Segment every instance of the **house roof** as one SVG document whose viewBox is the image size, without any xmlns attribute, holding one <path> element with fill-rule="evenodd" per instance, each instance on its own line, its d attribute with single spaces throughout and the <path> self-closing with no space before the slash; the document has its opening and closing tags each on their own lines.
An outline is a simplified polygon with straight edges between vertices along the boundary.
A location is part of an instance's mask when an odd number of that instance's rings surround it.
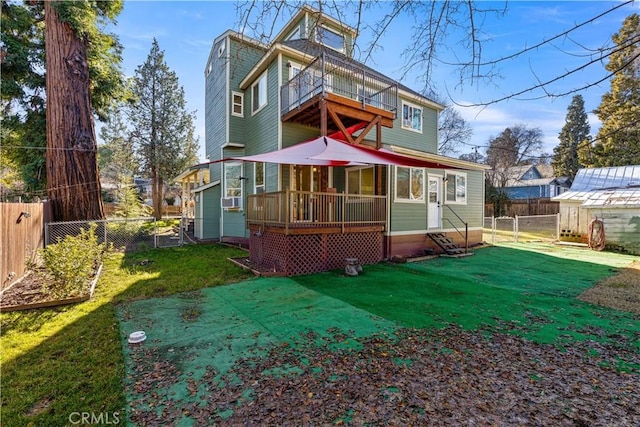
<svg viewBox="0 0 640 427">
<path fill-rule="evenodd" d="M 213 187 L 220 185 L 221 181 L 219 180 L 212 182 L 209 183 L 193 189 L 193 190 L 190 191 L 193 193 L 198 193 L 206 190 Z"/>
<path fill-rule="evenodd" d="M 263 49 L 265 52 L 268 48 L 268 46 L 258 40 L 233 30 L 229 29 L 214 39 L 214 40 L 211 46 L 209 54 L 207 61 L 205 65 L 204 73 L 206 75 L 209 64 L 215 55 L 217 55 L 216 47 L 220 41 L 228 37 L 233 38 L 242 43 L 248 44 L 254 46 L 254 47 Z"/>
<path fill-rule="evenodd" d="M 319 56 L 323 51 L 328 52 L 344 61 L 350 62 L 354 65 L 364 69 L 369 73 L 380 77 L 386 80 L 397 82 L 400 95 L 411 98 L 417 101 L 430 106 L 439 111 L 443 110 L 445 106 L 431 99 L 385 75 L 350 57 L 309 39 L 301 39 L 278 41 L 284 33 L 284 29 L 276 38 L 268 50 L 264 55 L 241 81 L 239 85 L 240 89 L 247 89 L 252 82 L 264 72 L 275 58 L 281 53 L 286 53 L 291 56 L 304 62 L 310 62 Z M 298 14 L 296 17 L 289 22 L 291 23 L 298 19 Z M 320 13 L 310 7 L 316 13 Z M 285 29 L 289 28 L 288 24 Z"/>
<path fill-rule="evenodd" d="M 502 186 L 503 179 L 505 183 L 504 187 L 522 187 L 546 185 L 556 184 L 559 185 L 568 185 L 569 177 L 555 177 L 553 173 L 553 168 L 548 165 L 522 165 L 518 166 L 513 166 L 493 175 L 494 186 Z M 531 169 L 535 169 L 539 178 L 525 179 L 524 177 Z"/>
<path fill-rule="evenodd" d="M 293 30 L 295 26 L 305 14 L 321 15 L 320 23 L 328 22 L 339 28 L 343 31 L 349 32 L 355 38 L 358 34 L 357 30 L 328 15 L 324 14 L 319 10 L 312 7 L 306 4 L 303 4 L 298 11 L 279 32 L 274 39 L 276 41 L 280 41 Z"/>
<path fill-rule="evenodd" d="M 193 176 L 197 176 L 201 170 L 205 175 L 205 181 L 209 182 L 209 163 L 202 163 L 191 166 L 184 171 L 176 177 L 174 179 L 175 182 L 180 182 L 188 178 Z"/>
<path fill-rule="evenodd" d="M 571 191 L 586 191 L 602 189 L 623 188 L 634 186 L 640 186 L 640 165 L 631 165 L 629 166 L 597 168 L 585 168 L 578 171 L 571 187 Z"/>
<path fill-rule="evenodd" d="M 563 201 L 582 202 L 581 205 L 585 207 L 603 207 L 607 206 L 630 207 L 640 207 L 640 188 L 631 188 L 627 189 L 615 189 L 603 190 L 581 191 L 569 191 L 553 198 L 554 201 Z"/>
<path fill-rule="evenodd" d="M 640 206 L 640 165 L 618 167 L 596 168 L 587 168 L 579 170 L 569 191 L 553 198 L 553 200 L 582 202 L 583 207 L 601 207 L 608 206 L 631 207 Z"/>
<path fill-rule="evenodd" d="M 556 178 L 553 168 L 551 165 L 541 164 L 535 165 L 535 166 L 542 178 Z"/>
<path fill-rule="evenodd" d="M 484 171 L 490 169 L 490 167 L 486 165 L 436 154 L 423 152 L 402 147 L 391 145 L 390 147 L 391 151 L 401 154 L 407 155 L 424 160 L 438 163 L 455 168 Z"/>
<path fill-rule="evenodd" d="M 546 185 L 550 185 L 559 182 L 555 177 L 545 178 L 531 179 L 508 182 L 505 187 L 526 187 Z"/>
</svg>

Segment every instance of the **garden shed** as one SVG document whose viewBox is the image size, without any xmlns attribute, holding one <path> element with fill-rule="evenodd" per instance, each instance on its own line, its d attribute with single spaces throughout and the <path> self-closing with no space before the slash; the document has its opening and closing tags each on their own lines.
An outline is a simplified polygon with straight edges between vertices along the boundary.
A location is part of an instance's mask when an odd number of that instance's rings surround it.
<svg viewBox="0 0 640 427">
<path fill-rule="evenodd" d="M 640 254 L 640 165 L 599 168 L 588 168 L 579 170 L 569 191 L 552 199 L 560 202 L 560 227 L 564 235 L 578 235 L 587 238 L 589 234 L 589 224 L 595 219 L 601 219 L 604 227 L 605 242 L 608 247 L 619 249 L 635 254 Z"/>
</svg>

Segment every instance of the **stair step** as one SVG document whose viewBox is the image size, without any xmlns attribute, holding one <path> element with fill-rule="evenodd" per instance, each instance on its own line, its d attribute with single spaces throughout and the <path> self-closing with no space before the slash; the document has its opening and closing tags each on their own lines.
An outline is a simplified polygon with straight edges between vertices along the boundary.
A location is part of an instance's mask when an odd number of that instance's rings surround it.
<svg viewBox="0 0 640 427">
<path fill-rule="evenodd" d="M 452 241 L 445 235 L 441 233 L 426 233 L 446 254 L 451 255 L 459 255 L 464 253 L 464 250 L 457 245 L 457 244 Z"/>
</svg>

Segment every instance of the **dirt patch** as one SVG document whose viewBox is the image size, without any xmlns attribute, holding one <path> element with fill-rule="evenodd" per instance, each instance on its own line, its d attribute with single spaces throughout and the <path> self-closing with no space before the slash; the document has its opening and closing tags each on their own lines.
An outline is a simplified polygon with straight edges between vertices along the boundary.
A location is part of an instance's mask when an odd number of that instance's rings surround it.
<svg viewBox="0 0 640 427">
<path fill-rule="evenodd" d="M 51 299 L 48 292 L 46 292 L 44 288 L 46 284 L 52 282 L 44 272 L 35 271 L 25 275 L 22 279 L 3 291 L 0 304 L 0 307 L 14 306 L 16 305 L 38 303 Z"/>
<path fill-rule="evenodd" d="M 620 273 L 614 276 L 604 279 L 591 288 L 582 293 L 579 297 L 580 300 L 594 304 L 625 311 L 640 314 L 640 261 L 636 261 L 628 267 L 623 269 Z"/>
<path fill-rule="evenodd" d="M 97 276 L 100 272 L 102 268 L 99 268 L 90 279 L 92 283 L 90 290 L 84 293 L 71 293 L 65 294 L 52 286 L 53 280 L 44 270 L 36 270 L 29 273 L 9 287 L 3 290 L 0 296 L 0 308 L 4 311 L 28 309 L 32 308 L 49 307 L 80 302 L 91 297 Z M 53 295 L 62 295 L 60 298 L 53 297 Z"/>
<path fill-rule="evenodd" d="M 40 414 L 45 412 L 53 402 L 53 400 L 48 398 L 44 398 L 34 404 L 25 415 L 28 417 L 33 417 Z"/>
<path fill-rule="evenodd" d="M 285 274 L 274 267 L 267 266 L 253 262 L 249 257 L 238 257 L 236 258 L 227 258 L 232 262 L 242 268 L 252 271 L 255 275 L 260 276 L 284 276 Z"/>
</svg>

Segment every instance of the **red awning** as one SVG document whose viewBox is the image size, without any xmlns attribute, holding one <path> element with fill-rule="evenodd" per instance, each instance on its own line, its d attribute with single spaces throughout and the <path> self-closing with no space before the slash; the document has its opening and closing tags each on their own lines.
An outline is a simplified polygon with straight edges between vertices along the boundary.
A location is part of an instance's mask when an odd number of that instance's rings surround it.
<svg viewBox="0 0 640 427">
<path fill-rule="evenodd" d="M 326 143 L 326 149 L 321 153 L 310 157 L 315 160 L 325 160 L 330 159 L 334 161 L 342 161 L 350 159 L 354 160 L 360 163 L 368 164 L 389 165 L 415 167 L 460 169 L 456 167 L 437 162 L 420 159 L 397 153 L 383 148 L 377 149 L 366 146 L 349 144 L 329 137 L 325 137 Z"/>
<path fill-rule="evenodd" d="M 326 166 L 340 166 L 389 165 L 412 167 L 460 169 L 458 167 L 441 163 L 417 158 L 397 153 L 383 148 L 377 149 L 366 146 L 351 144 L 328 136 L 324 137 L 320 136 L 314 139 L 300 143 L 290 147 L 271 152 L 248 156 L 228 157 L 211 163 L 236 160 L 242 161 L 284 164 Z M 339 132 L 331 135 L 338 137 L 345 137 Z"/>
<path fill-rule="evenodd" d="M 212 162 L 212 163 L 236 160 L 244 161 L 283 164 L 313 165 L 320 166 L 352 166 L 365 165 L 363 163 L 347 160 L 317 159 L 313 159 L 312 156 L 322 153 L 327 148 L 326 143 L 321 136 L 312 140 L 303 142 L 290 147 L 275 151 L 248 156 L 230 157 Z"/>
</svg>

